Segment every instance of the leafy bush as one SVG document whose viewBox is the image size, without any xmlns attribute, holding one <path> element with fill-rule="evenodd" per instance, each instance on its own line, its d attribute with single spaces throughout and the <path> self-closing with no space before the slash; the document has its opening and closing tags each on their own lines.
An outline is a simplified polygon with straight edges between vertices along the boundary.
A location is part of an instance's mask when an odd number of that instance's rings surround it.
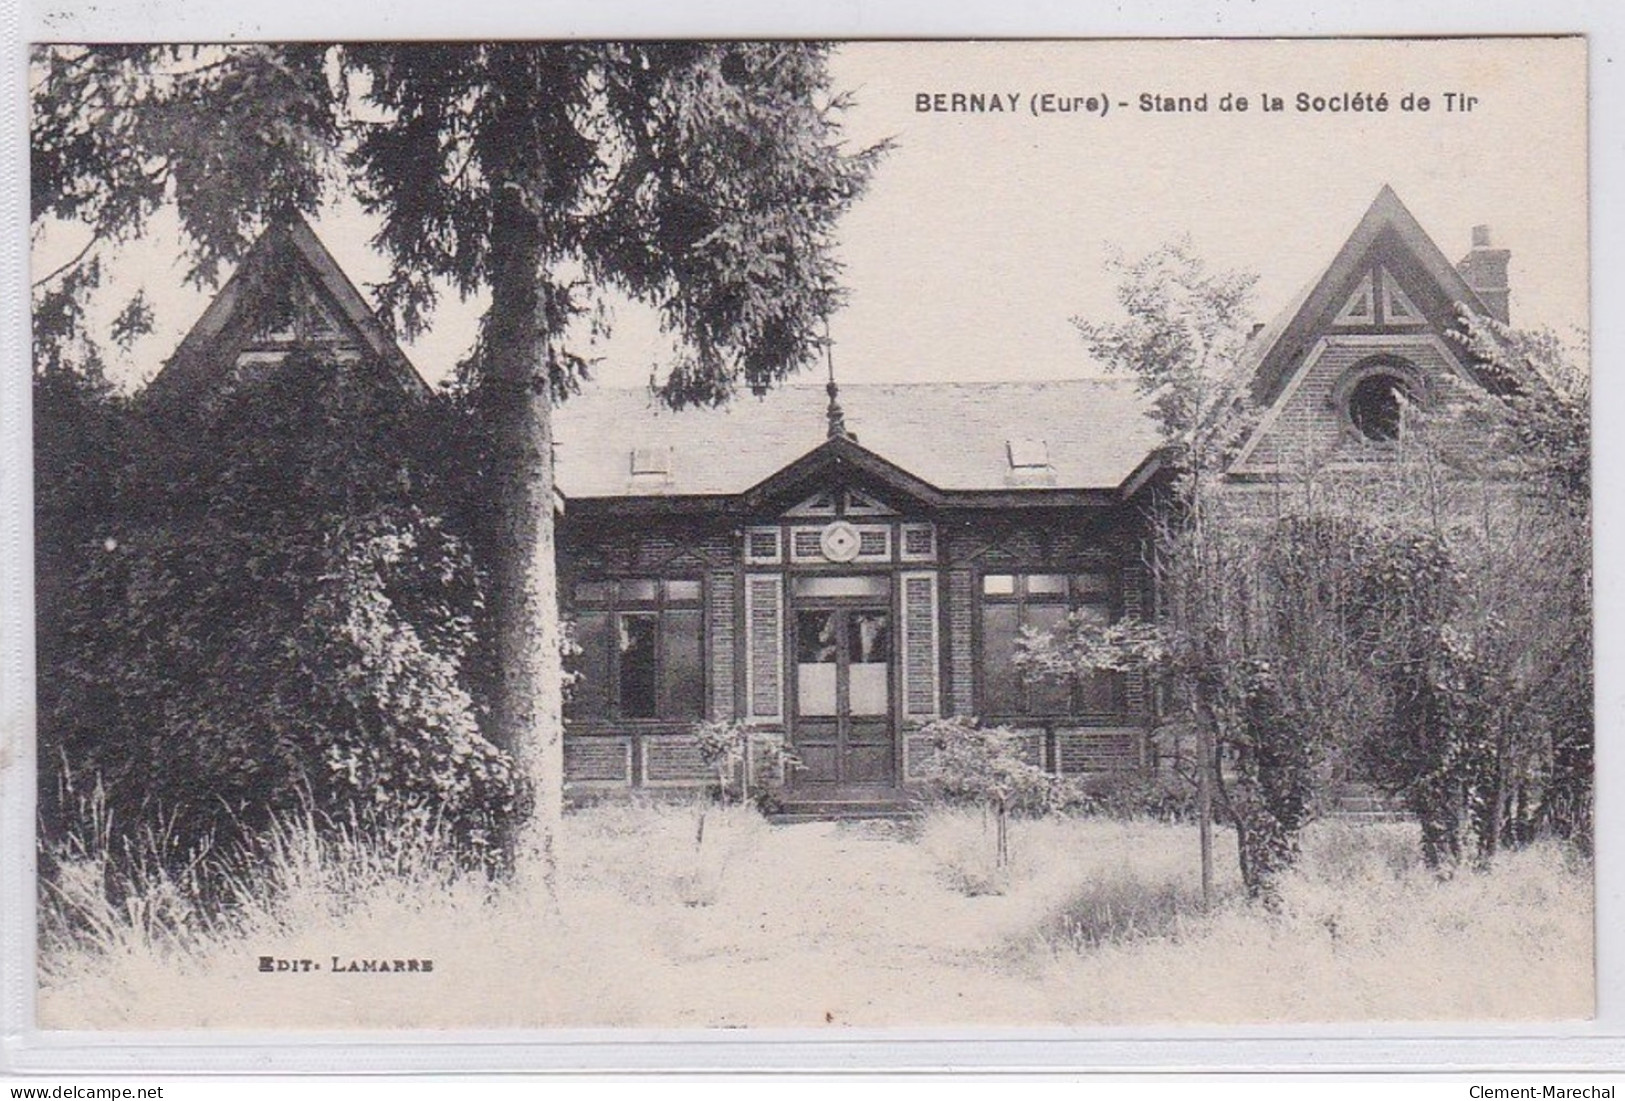
<svg viewBox="0 0 1625 1101">
<path fill-rule="evenodd" d="M 705 763 L 717 772 L 719 796 L 725 801 L 734 795 L 742 802 L 750 802 L 752 781 L 760 777 L 768 777 L 768 786 L 758 791 L 758 798 L 771 796 L 773 778 L 782 777 L 786 769 L 800 768 L 800 761 L 789 748 L 783 734 L 765 730 L 740 720 L 706 720 L 694 724 L 690 729 Z"/>
<path fill-rule="evenodd" d="M 1194 786 L 1187 778 L 1160 771 L 1150 776 L 1137 770 L 1108 773 L 1097 778 L 1086 778 L 1075 782 L 1076 794 L 1067 802 L 1066 811 L 1124 820 L 1145 818 L 1163 822 L 1190 822 L 1195 820 L 1197 812 Z"/>
<path fill-rule="evenodd" d="M 317 820 L 388 829 L 442 828 L 476 859 L 489 857 L 493 828 L 524 813 L 530 796 L 510 756 L 482 737 L 464 670 L 480 611 L 480 583 L 469 540 L 439 517 L 436 503 L 454 496 L 453 467 L 435 448 L 447 436 L 436 404 L 407 398 L 354 367 L 294 354 L 267 380 L 250 380 L 194 409 L 106 407 L 113 445 L 80 457 L 113 464 L 100 478 L 66 476 L 63 460 L 41 462 L 41 590 L 50 601 L 40 618 L 41 827 L 48 843 L 65 839 L 76 817 L 72 785 L 101 785 L 112 832 L 128 839 L 159 822 L 177 855 L 213 846 L 218 853 L 284 819 L 321 810 Z M 66 403 L 41 400 L 46 440 L 60 440 L 66 427 L 49 423 Z"/>
</svg>

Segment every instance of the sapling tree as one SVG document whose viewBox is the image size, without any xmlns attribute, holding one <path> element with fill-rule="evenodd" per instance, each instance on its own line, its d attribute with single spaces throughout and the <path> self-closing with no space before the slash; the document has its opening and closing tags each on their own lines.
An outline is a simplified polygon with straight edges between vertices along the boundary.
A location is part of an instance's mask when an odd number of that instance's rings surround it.
<svg viewBox="0 0 1625 1101">
<path fill-rule="evenodd" d="M 799 767 L 800 762 L 780 732 L 768 730 L 740 720 L 703 720 L 690 728 L 703 761 L 717 774 L 719 797 L 724 801 L 735 795 L 741 803 L 750 803 L 753 780 L 759 775 L 774 777 Z"/>
<path fill-rule="evenodd" d="M 1229 547 L 1216 523 L 1217 482 L 1252 418 L 1248 393 L 1236 373 L 1249 325 L 1250 275 L 1209 271 L 1186 237 L 1160 247 L 1136 262 L 1115 254 L 1107 265 L 1119 277 L 1117 295 L 1123 319 L 1107 322 L 1073 318 L 1092 355 L 1110 370 L 1130 376 L 1145 398 L 1162 437 L 1162 461 L 1171 473 L 1159 504 L 1158 537 L 1153 562 L 1162 610 L 1154 629 L 1162 634 L 1156 649 L 1171 693 L 1195 734 L 1203 898 L 1212 899 L 1212 798 L 1228 695 L 1233 695 L 1234 644 L 1240 637 L 1228 625 Z M 1095 664 L 1114 641 L 1086 624 L 1074 623 L 1072 632 L 1083 641 L 1070 647 L 1078 671 L 1112 666 Z M 1028 656 L 1032 668 L 1042 669 L 1046 661 Z"/>
<path fill-rule="evenodd" d="M 1005 727 L 985 727 L 963 717 L 947 717 L 923 725 L 918 732 L 932 747 L 919 771 L 936 792 L 947 799 L 972 802 L 992 814 L 994 821 L 995 867 L 1002 870 L 1010 865 L 1009 823 L 1011 812 L 1024 809 L 1041 811 L 1053 809 L 1064 802 L 1070 787 L 1063 779 L 1030 762 L 1022 752 L 1020 735 Z"/>
<path fill-rule="evenodd" d="M 1210 272 L 1182 239 L 1133 264 L 1114 259 L 1125 321 L 1075 321 L 1095 357 L 1112 370 L 1134 378 L 1163 437 L 1168 476 L 1151 520 L 1159 613 L 1154 623 L 1127 620 L 1103 626 L 1075 616 L 1054 636 L 1029 635 L 1017 659 L 1028 676 L 1051 678 L 1140 668 L 1166 686 L 1164 724 L 1194 732 L 1204 895 L 1212 894 L 1211 819 L 1215 800 L 1237 831 L 1240 869 L 1249 894 L 1270 900 L 1280 874 L 1296 861 L 1298 833 L 1312 814 L 1317 776 L 1342 732 L 1336 715 L 1357 716 L 1361 675 L 1351 664 L 1342 624 L 1356 574 L 1350 557 L 1359 545 L 1348 525 L 1307 506 L 1266 498 L 1243 504 L 1224 485 L 1225 473 L 1255 420 L 1244 356 L 1250 276 Z"/>
</svg>

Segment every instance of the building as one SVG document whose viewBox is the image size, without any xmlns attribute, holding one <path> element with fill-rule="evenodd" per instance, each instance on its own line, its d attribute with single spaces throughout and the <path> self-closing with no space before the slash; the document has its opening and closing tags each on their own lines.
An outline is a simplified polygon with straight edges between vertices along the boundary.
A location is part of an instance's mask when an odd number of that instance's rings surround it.
<svg viewBox="0 0 1625 1101">
<path fill-rule="evenodd" d="M 1148 610 L 1144 491 L 1154 465 L 1155 435 L 1130 387 L 1120 381 L 1053 384 L 849 386 L 835 396 L 795 385 L 722 411 L 658 413 L 645 393 L 602 391 L 573 400 L 560 412 L 558 482 L 568 502 L 561 532 L 561 572 L 582 652 L 567 746 L 568 771 L 576 783 L 653 786 L 692 782 L 706 774 L 684 731 L 697 717 L 734 715 L 785 732 L 802 763 L 788 785 L 799 800 L 894 798 L 915 777 L 923 747 L 909 728 L 941 714 L 968 714 L 1021 729 L 1032 759 L 1063 773 L 1140 768 L 1145 758 L 1146 696 L 1138 678 L 1101 676 L 1070 687 L 1022 684 L 1009 662 L 1021 628 L 1051 628 L 1075 610 L 1107 619 Z"/>
<path fill-rule="evenodd" d="M 802 764 L 787 777 L 787 802 L 826 809 L 904 799 L 929 748 L 914 730 L 937 715 L 970 715 L 1019 730 L 1029 759 L 1063 775 L 1087 776 L 1139 770 L 1149 765 L 1150 698 L 1141 676 L 1100 674 L 1069 685 L 1023 683 L 1010 661 L 1022 629 L 1048 630 L 1075 613 L 1103 620 L 1152 612 L 1148 508 L 1159 470 L 1157 433 L 1128 379 L 1033 383 L 789 386 L 722 410 L 662 411 L 645 391 L 588 390 L 556 411 L 561 596 L 579 647 L 565 746 L 567 782 L 578 791 L 695 786 L 711 779 L 688 730 L 701 718 L 736 718 L 784 733 Z M 1445 374 L 1471 377 L 1473 366 L 1449 337 L 1459 305 L 1506 319 L 1506 255 L 1480 233 L 1463 263 L 1452 266 L 1387 187 L 1325 270 L 1274 322 L 1254 332 L 1242 367 L 1265 414 L 1230 473 L 1237 485 L 1266 483 L 1302 455 L 1358 464 L 1381 458 L 1399 430 L 1399 394 L 1423 402 Z M 415 394 L 427 389 L 306 225 L 296 223 L 269 230 L 151 386 L 155 396 L 222 394 L 239 373 L 271 370 L 290 345 L 311 341 Z M 270 311 L 244 305 L 270 294 Z"/>
<path fill-rule="evenodd" d="M 1509 321 L 1508 250 L 1493 248 L 1489 226 L 1474 227 L 1471 250 L 1453 266 L 1390 188 L 1384 187 L 1339 251 L 1316 278 L 1269 323 L 1256 329 L 1238 366 L 1262 417 L 1228 473 L 1233 483 L 1262 483 L 1306 467 L 1357 467 L 1389 455 L 1400 431 L 1401 397 L 1425 406 L 1441 398 L 1449 377 L 1479 386 L 1484 383 L 1463 344 L 1454 338 L 1461 308 L 1505 322 Z"/>
</svg>

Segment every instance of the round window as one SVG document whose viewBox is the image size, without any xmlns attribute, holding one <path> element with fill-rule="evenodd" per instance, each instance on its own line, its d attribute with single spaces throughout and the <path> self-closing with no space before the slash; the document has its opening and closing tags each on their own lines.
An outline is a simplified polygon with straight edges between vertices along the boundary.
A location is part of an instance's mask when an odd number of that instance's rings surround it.
<svg viewBox="0 0 1625 1101">
<path fill-rule="evenodd" d="M 1392 442 L 1399 438 L 1401 424 L 1402 400 L 1410 400 L 1409 391 L 1404 381 L 1395 375 L 1379 372 L 1364 377 L 1350 390 L 1347 401 L 1347 413 L 1354 428 L 1366 439 L 1375 442 Z"/>
</svg>

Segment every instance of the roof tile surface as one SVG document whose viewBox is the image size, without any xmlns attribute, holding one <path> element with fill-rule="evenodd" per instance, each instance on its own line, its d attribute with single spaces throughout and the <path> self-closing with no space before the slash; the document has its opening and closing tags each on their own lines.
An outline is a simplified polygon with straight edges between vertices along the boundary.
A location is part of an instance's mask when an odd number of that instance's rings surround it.
<svg viewBox="0 0 1625 1101">
<path fill-rule="evenodd" d="M 1058 489 L 1107 489 L 1119 486 L 1158 445 L 1156 429 L 1130 379 L 1009 383 L 871 384 L 842 385 L 840 395 L 847 428 L 859 444 L 939 489 L 949 491 L 992 490 L 1010 488 L 1009 439 L 1044 439 Z M 670 479 L 652 491 L 668 495 L 735 495 L 752 487 L 825 442 L 827 397 L 821 386 L 790 385 L 758 398 L 746 395 L 724 408 L 673 412 L 661 408 L 646 389 L 590 389 L 562 404 L 555 413 L 557 483 L 568 498 L 641 496 L 652 492 L 645 478 L 632 478 L 632 449 L 671 447 Z"/>
</svg>

